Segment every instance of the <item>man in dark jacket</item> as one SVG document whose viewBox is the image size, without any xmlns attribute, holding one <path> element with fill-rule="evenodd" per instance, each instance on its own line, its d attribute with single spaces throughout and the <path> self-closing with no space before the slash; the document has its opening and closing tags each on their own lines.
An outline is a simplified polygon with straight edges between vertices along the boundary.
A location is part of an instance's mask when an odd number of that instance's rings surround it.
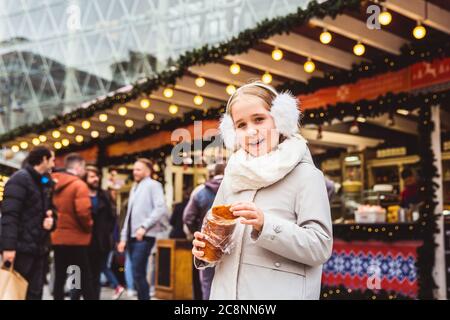
<svg viewBox="0 0 450 320">
<path fill-rule="evenodd" d="M 24 167 L 11 176 L 5 187 L 4 198 L 2 205 L 1 228 L 0 244 L 3 251 L 3 262 L 13 263 L 15 268 L 28 282 L 28 288 L 26 298 L 30 300 L 41 300 L 44 281 L 44 270 L 47 256 L 50 232 L 54 230 L 56 224 L 51 197 L 53 184 L 49 174 L 54 165 L 54 154 L 50 149 L 41 146 L 35 148 L 30 152 Z"/>
<path fill-rule="evenodd" d="M 200 231 L 202 226 L 203 220 L 209 209 L 211 208 L 216 195 L 223 178 L 224 170 L 225 166 L 222 164 L 216 164 L 212 173 L 212 178 L 207 181 L 204 185 L 194 191 L 184 211 L 183 220 L 189 230 L 193 235 L 196 231 Z M 214 268 L 207 268 L 199 272 L 203 300 L 209 300 L 210 290 L 214 274 Z M 195 267 L 194 270 L 198 270 Z"/>
<path fill-rule="evenodd" d="M 108 256 L 110 251 L 113 247 L 113 234 L 116 218 L 110 197 L 107 192 L 100 188 L 100 176 L 98 168 L 94 166 L 86 166 L 86 182 L 89 188 L 90 197 L 92 206 L 92 213 L 93 225 L 92 238 L 89 250 L 89 260 L 91 268 L 94 291 L 96 299 L 100 299 L 100 288 L 101 290 L 100 277 L 101 273 L 107 262 Z"/>
</svg>

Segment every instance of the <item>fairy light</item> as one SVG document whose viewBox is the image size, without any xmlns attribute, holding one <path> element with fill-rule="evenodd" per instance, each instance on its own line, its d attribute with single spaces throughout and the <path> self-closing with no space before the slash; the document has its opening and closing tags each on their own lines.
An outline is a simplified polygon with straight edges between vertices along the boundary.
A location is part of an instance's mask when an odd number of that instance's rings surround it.
<svg viewBox="0 0 450 320">
<path fill-rule="evenodd" d="M 75 132 L 75 127 L 71 125 L 69 125 L 68 127 L 67 125 L 66 131 L 67 133 L 72 134 Z"/>
<path fill-rule="evenodd" d="M 163 92 L 164 97 L 168 98 L 172 98 L 174 94 L 174 93 L 173 89 L 169 88 L 165 88 Z"/>
<path fill-rule="evenodd" d="M 241 69 L 239 64 L 235 63 L 234 63 L 232 64 L 231 64 L 229 69 L 232 74 L 235 75 L 239 74 Z"/>
<path fill-rule="evenodd" d="M 202 77 L 197 77 L 195 80 L 195 85 L 200 88 L 205 86 L 206 82 L 206 80 Z"/>
<path fill-rule="evenodd" d="M 146 109 L 150 107 L 150 100 L 146 98 L 142 99 L 141 98 L 140 105 L 142 109 Z"/>
<path fill-rule="evenodd" d="M 171 104 L 168 109 L 169 113 L 174 114 L 176 114 L 178 111 L 178 106 L 174 104 Z"/>
<path fill-rule="evenodd" d="M 420 21 L 418 21 L 416 26 L 413 30 L 413 36 L 417 39 L 421 39 L 425 37 L 426 33 L 426 28 L 422 25 Z"/>
<path fill-rule="evenodd" d="M 20 150 L 19 146 L 15 145 L 14 144 L 11 148 L 11 150 L 15 153 L 19 152 Z"/>
<path fill-rule="evenodd" d="M 128 112 L 127 108 L 125 107 L 120 107 L 118 110 L 118 114 L 121 116 L 125 116 Z"/>
<path fill-rule="evenodd" d="M 282 60 L 283 56 L 283 51 L 277 48 L 275 48 L 272 52 L 272 54 L 271 55 L 273 60 L 278 61 Z"/>
<path fill-rule="evenodd" d="M 89 121 L 87 120 L 83 121 L 81 124 L 82 128 L 86 130 L 90 128 L 91 125 Z"/>
<path fill-rule="evenodd" d="M 150 122 L 154 120 L 155 119 L 155 115 L 152 113 L 147 113 L 145 117 L 148 122 Z"/>
<path fill-rule="evenodd" d="M 315 68 L 315 63 L 310 59 L 312 58 L 308 58 L 308 59 L 304 64 L 304 68 L 305 72 L 310 73 L 314 72 Z"/>
<path fill-rule="evenodd" d="M 45 135 L 41 135 L 40 134 L 39 139 L 41 142 L 46 142 L 47 141 L 47 137 Z"/>
<path fill-rule="evenodd" d="M 84 141 L 84 137 L 82 135 L 78 135 L 75 137 L 75 141 L 79 143 L 82 143 Z"/>
<path fill-rule="evenodd" d="M 383 12 L 381 12 L 378 16 L 378 20 L 380 24 L 385 26 L 390 24 L 392 20 L 392 16 L 390 12 L 385 8 L 383 8 Z"/>
<path fill-rule="evenodd" d="M 58 150 L 62 148 L 62 146 L 61 142 L 55 142 L 54 144 L 54 148 Z"/>
<path fill-rule="evenodd" d="M 111 125 L 110 125 L 108 126 L 107 127 L 107 132 L 111 134 L 115 132 L 115 127 Z"/>
<path fill-rule="evenodd" d="M 365 52 L 365 46 L 359 41 L 353 48 L 353 53 L 358 56 L 362 56 Z"/>
<path fill-rule="evenodd" d="M 32 141 L 33 145 L 37 146 L 38 145 L 42 142 L 37 138 L 33 138 Z"/>
<path fill-rule="evenodd" d="M 69 139 L 65 138 L 63 140 L 62 138 L 61 144 L 66 147 L 70 144 L 70 143 Z"/>
<path fill-rule="evenodd" d="M 99 132 L 96 130 L 95 130 L 91 132 L 91 137 L 94 138 L 94 139 L 99 137 Z"/>
<path fill-rule="evenodd" d="M 226 92 L 230 95 L 234 94 L 236 91 L 236 87 L 234 85 L 230 84 L 226 87 Z"/>
<path fill-rule="evenodd" d="M 265 72 L 262 77 L 262 81 L 266 84 L 270 84 L 271 83 L 273 79 L 271 74 L 269 72 Z"/>
<path fill-rule="evenodd" d="M 108 115 L 104 113 L 99 115 L 99 120 L 102 122 L 106 122 L 108 119 Z"/>
<path fill-rule="evenodd" d="M 329 44 L 331 42 L 332 38 L 332 34 L 325 29 L 324 29 L 320 35 L 319 39 L 322 44 Z"/>
<path fill-rule="evenodd" d="M 196 105 L 200 105 L 202 104 L 204 100 L 202 96 L 200 95 L 196 95 L 193 100 L 194 104 Z"/>
<path fill-rule="evenodd" d="M 52 137 L 56 139 L 60 138 L 61 134 L 58 130 L 56 130 L 52 132 Z"/>
</svg>

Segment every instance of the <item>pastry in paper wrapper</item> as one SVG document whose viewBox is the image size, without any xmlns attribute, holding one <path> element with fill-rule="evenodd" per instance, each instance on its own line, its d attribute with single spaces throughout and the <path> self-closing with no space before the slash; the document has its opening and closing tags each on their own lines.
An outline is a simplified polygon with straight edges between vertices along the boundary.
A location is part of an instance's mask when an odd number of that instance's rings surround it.
<svg viewBox="0 0 450 320">
<path fill-rule="evenodd" d="M 204 241 L 206 245 L 203 249 L 204 253 L 202 259 L 210 263 L 216 263 L 221 259 L 224 253 L 229 253 L 231 246 L 231 239 L 236 226 L 236 218 L 229 209 L 230 205 L 221 205 L 219 206 L 214 206 L 210 212 L 209 211 L 203 223 L 202 232 L 205 236 Z"/>
</svg>

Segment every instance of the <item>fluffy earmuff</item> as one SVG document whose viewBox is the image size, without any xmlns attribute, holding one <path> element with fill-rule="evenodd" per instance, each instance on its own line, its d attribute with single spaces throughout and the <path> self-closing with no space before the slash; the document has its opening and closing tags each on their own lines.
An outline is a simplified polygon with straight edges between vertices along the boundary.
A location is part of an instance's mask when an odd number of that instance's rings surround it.
<svg viewBox="0 0 450 320">
<path fill-rule="evenodd" d="M 273 88 L 261 83 L 256 82 L 244 86 L 256 85 L 264 88 L 274 93 L 276 96 L 272 102 L 270 112 L 274 120 L 276 128 L 280 134 L 286 137 L 290 137 L 297 133 L 301 114 L 299 109 L 298 100 L 290 92 L 277 93 Z M 237 147 L 236 133 L 229 109 L 227 104 L 226 111 L 220 121 L 219 129 L 226 148 L 235 151 Z"/>
</svg>

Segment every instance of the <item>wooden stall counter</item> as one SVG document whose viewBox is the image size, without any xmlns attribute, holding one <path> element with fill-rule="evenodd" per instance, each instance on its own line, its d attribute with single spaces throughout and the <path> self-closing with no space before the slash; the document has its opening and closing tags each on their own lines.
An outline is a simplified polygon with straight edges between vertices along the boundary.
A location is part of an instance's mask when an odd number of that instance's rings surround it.
<svg viewBox="0 0 450 320">
<path fill-rule="evenodd" d="M 173 300 L 187 300 L 193 298 L 192 287 L 192 277 L 193 259 L 191 251 L 192 247 L 191 241 L 174 239 L 159 239 L 157 243 L 156 264 L 155 295 L 158 299 Z"/>
</svg>

